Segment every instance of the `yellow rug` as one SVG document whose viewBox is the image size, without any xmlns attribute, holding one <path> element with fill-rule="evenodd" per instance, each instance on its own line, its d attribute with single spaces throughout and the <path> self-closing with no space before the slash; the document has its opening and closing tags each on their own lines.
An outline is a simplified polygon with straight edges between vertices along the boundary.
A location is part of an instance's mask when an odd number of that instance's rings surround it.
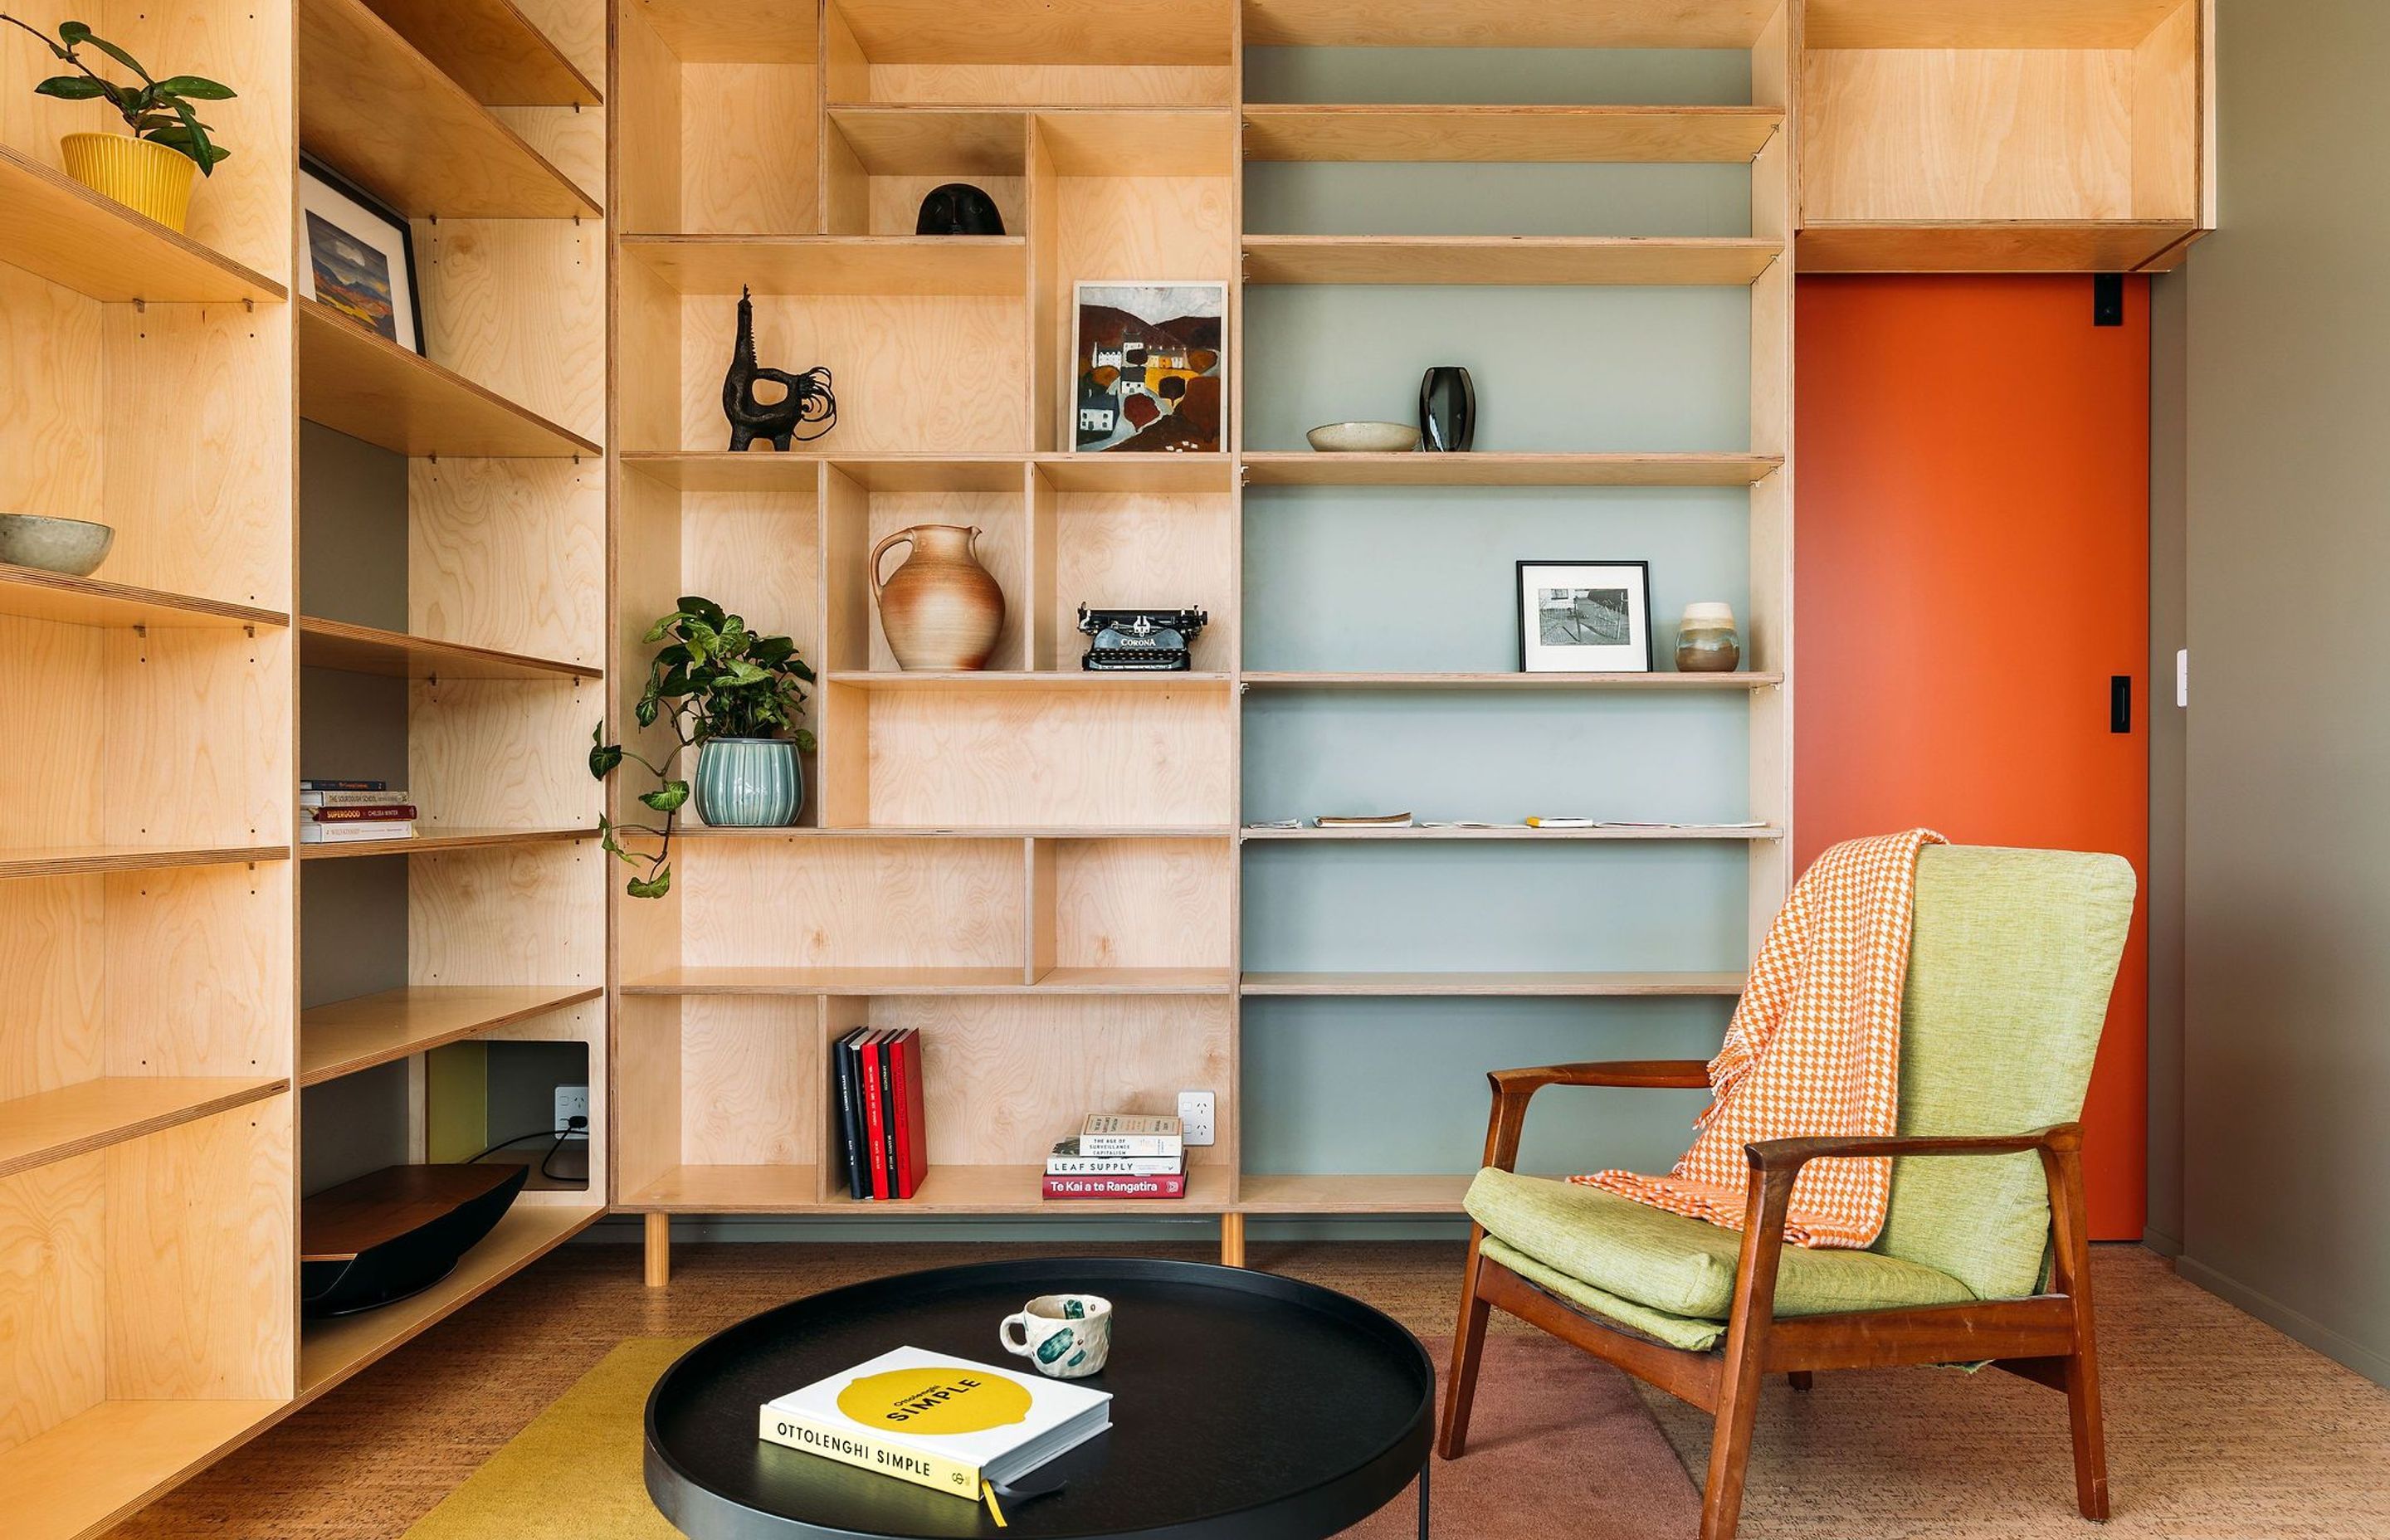
<svg viewBox="0 0 2390 1540">
<path fill-rule="evenodd" d="M 635 1339 L 619 1345 L 405 1534 L 406 1540 L 680 1540 L 680 1534 L 657 1512 L 644 1490 L 642 1409 L 649 1392 L 665 1369 L 701 1338 Z M 557 1494 L 570 1494 L 570 1502 L 554 1501 Z"/>
</svg>

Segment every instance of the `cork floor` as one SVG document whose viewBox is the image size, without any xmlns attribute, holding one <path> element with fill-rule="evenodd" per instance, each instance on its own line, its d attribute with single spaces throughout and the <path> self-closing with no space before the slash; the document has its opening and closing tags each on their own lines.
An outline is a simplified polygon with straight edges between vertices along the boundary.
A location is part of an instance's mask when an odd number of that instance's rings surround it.
<svg viewBox="0 0 2390 1540">
<path fill-rule="evenodd" d="M 2184 1282 L 2147 1251 L 2109 1246 L 2094 1257 L 2107 1385 L 2114 1521 L 2102 1532 L 2074 1516 L 2062 1401 L 2010 1376 L 1917 1369 L 1823 1376 L 1806 1398 L 1777 1385 L 1762 1412 L 1742 1532 L 1746 1540 L 2033 1540 L 2045 1536 L 2235 1540 L 2376 1540 L 2390 1535 L 2390 1394 Z M 851 1280 L 959 1260 L 1053 1253 L 1055 1247 L 738 1245 L 676 1248 L 675 1287 L 660 1293 L 641 1287 L 635 1246 L 571 1246 L 198 1477 L 113 1532 L 118 1540 L 394 1540 L 623 1340 L 703 1333 L 791 1296 Z M 1454 1244 L 1409 1242 L 1253 1246 L 1252 1263 L 1342 1290 L 1384 1309 L 1426 1338 L 1448 1334 L 1459 1251 Z M 1664 1397 L 1646 1395 L 1664 1432 L 1695 1471 L 1706 1455 L 1706 1423 Z M 1524 1328 L 1497 1314 L 1485 1373 L 1496 1376 Z M 1490 1512 L 1469 1540 L 1505 1533 Z"/>
</svg>

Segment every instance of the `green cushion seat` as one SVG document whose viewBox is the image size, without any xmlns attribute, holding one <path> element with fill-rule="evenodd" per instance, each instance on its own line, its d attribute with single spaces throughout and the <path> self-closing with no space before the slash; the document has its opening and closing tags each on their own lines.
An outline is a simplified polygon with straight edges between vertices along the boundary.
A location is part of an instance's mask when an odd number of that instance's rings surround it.
<svg viewBox="0 0 2390 1540">
<path fill-rule="evenodd" d="M 2011 1135 L 2078 1119 L 2135 900 L 2135 873 L 2121 857 L 2058 852 L 1929 845 L 1919 856 L 1915 925 L 1903 1007 L 1899 1132 L 1913 1136 Z M 1895 1161 L 1885 1226 L 1869 1251 L 1786 1247 L 1778 1275 L 1777 1314 L 1798 1315 L 2024 1297 L 2040 1287 L 2049 1237 L 2049 1204 L 2038 1157 L 1918 1157 Z M 1729 1310 L 1741 1233 L 1635 1203 L 1613 1193 L 1487 1169 L 1471 1184 L 1465 1208 L 1489 1236 L 1484 1253 L 1560 1297 L 1676 1345 L 1702 1352 L 1716 1342 Z"/>
</svg>

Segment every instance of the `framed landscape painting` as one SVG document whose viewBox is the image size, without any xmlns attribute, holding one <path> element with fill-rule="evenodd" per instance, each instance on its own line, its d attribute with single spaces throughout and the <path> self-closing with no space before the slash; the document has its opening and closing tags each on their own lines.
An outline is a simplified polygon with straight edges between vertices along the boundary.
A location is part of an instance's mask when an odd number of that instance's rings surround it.
<svg viewBox="0 0 2390 1540">
<path fill-rule="evenodd" d="M 341 313 L 381 337 L 419 354 L 424 352 L 419 304 L 417 298 L 410 227 L 407 222 L 314 158 L 302 157 L 300 183 L 302 248 L 298 275 L 302 295 Z"/>
<path fill-rule="evenodd" d="M 1217 453 L 1225 444 L 1225 318 L 1227 286 L 1223 283 L 1099 281 L 1076 284 L 1071 443 L 1079 452 Z"/>
</svg>

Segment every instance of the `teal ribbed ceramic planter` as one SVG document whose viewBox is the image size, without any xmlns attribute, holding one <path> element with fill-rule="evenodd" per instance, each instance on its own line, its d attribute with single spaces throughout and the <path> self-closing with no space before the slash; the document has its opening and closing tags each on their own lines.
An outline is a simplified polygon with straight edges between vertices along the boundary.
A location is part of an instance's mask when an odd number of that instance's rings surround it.
<svg viewBox="0 0 2390 1540">
<path fill-rule="evenodd" d="M 756 738 L 711 738 L 700 745 L 692 793 L 699 816 L 709 826 L 752 828 L 790 826 L 796 822 L 803 799 L 803 778 L 795 745 L 789 740 Z"/>
</svg>

